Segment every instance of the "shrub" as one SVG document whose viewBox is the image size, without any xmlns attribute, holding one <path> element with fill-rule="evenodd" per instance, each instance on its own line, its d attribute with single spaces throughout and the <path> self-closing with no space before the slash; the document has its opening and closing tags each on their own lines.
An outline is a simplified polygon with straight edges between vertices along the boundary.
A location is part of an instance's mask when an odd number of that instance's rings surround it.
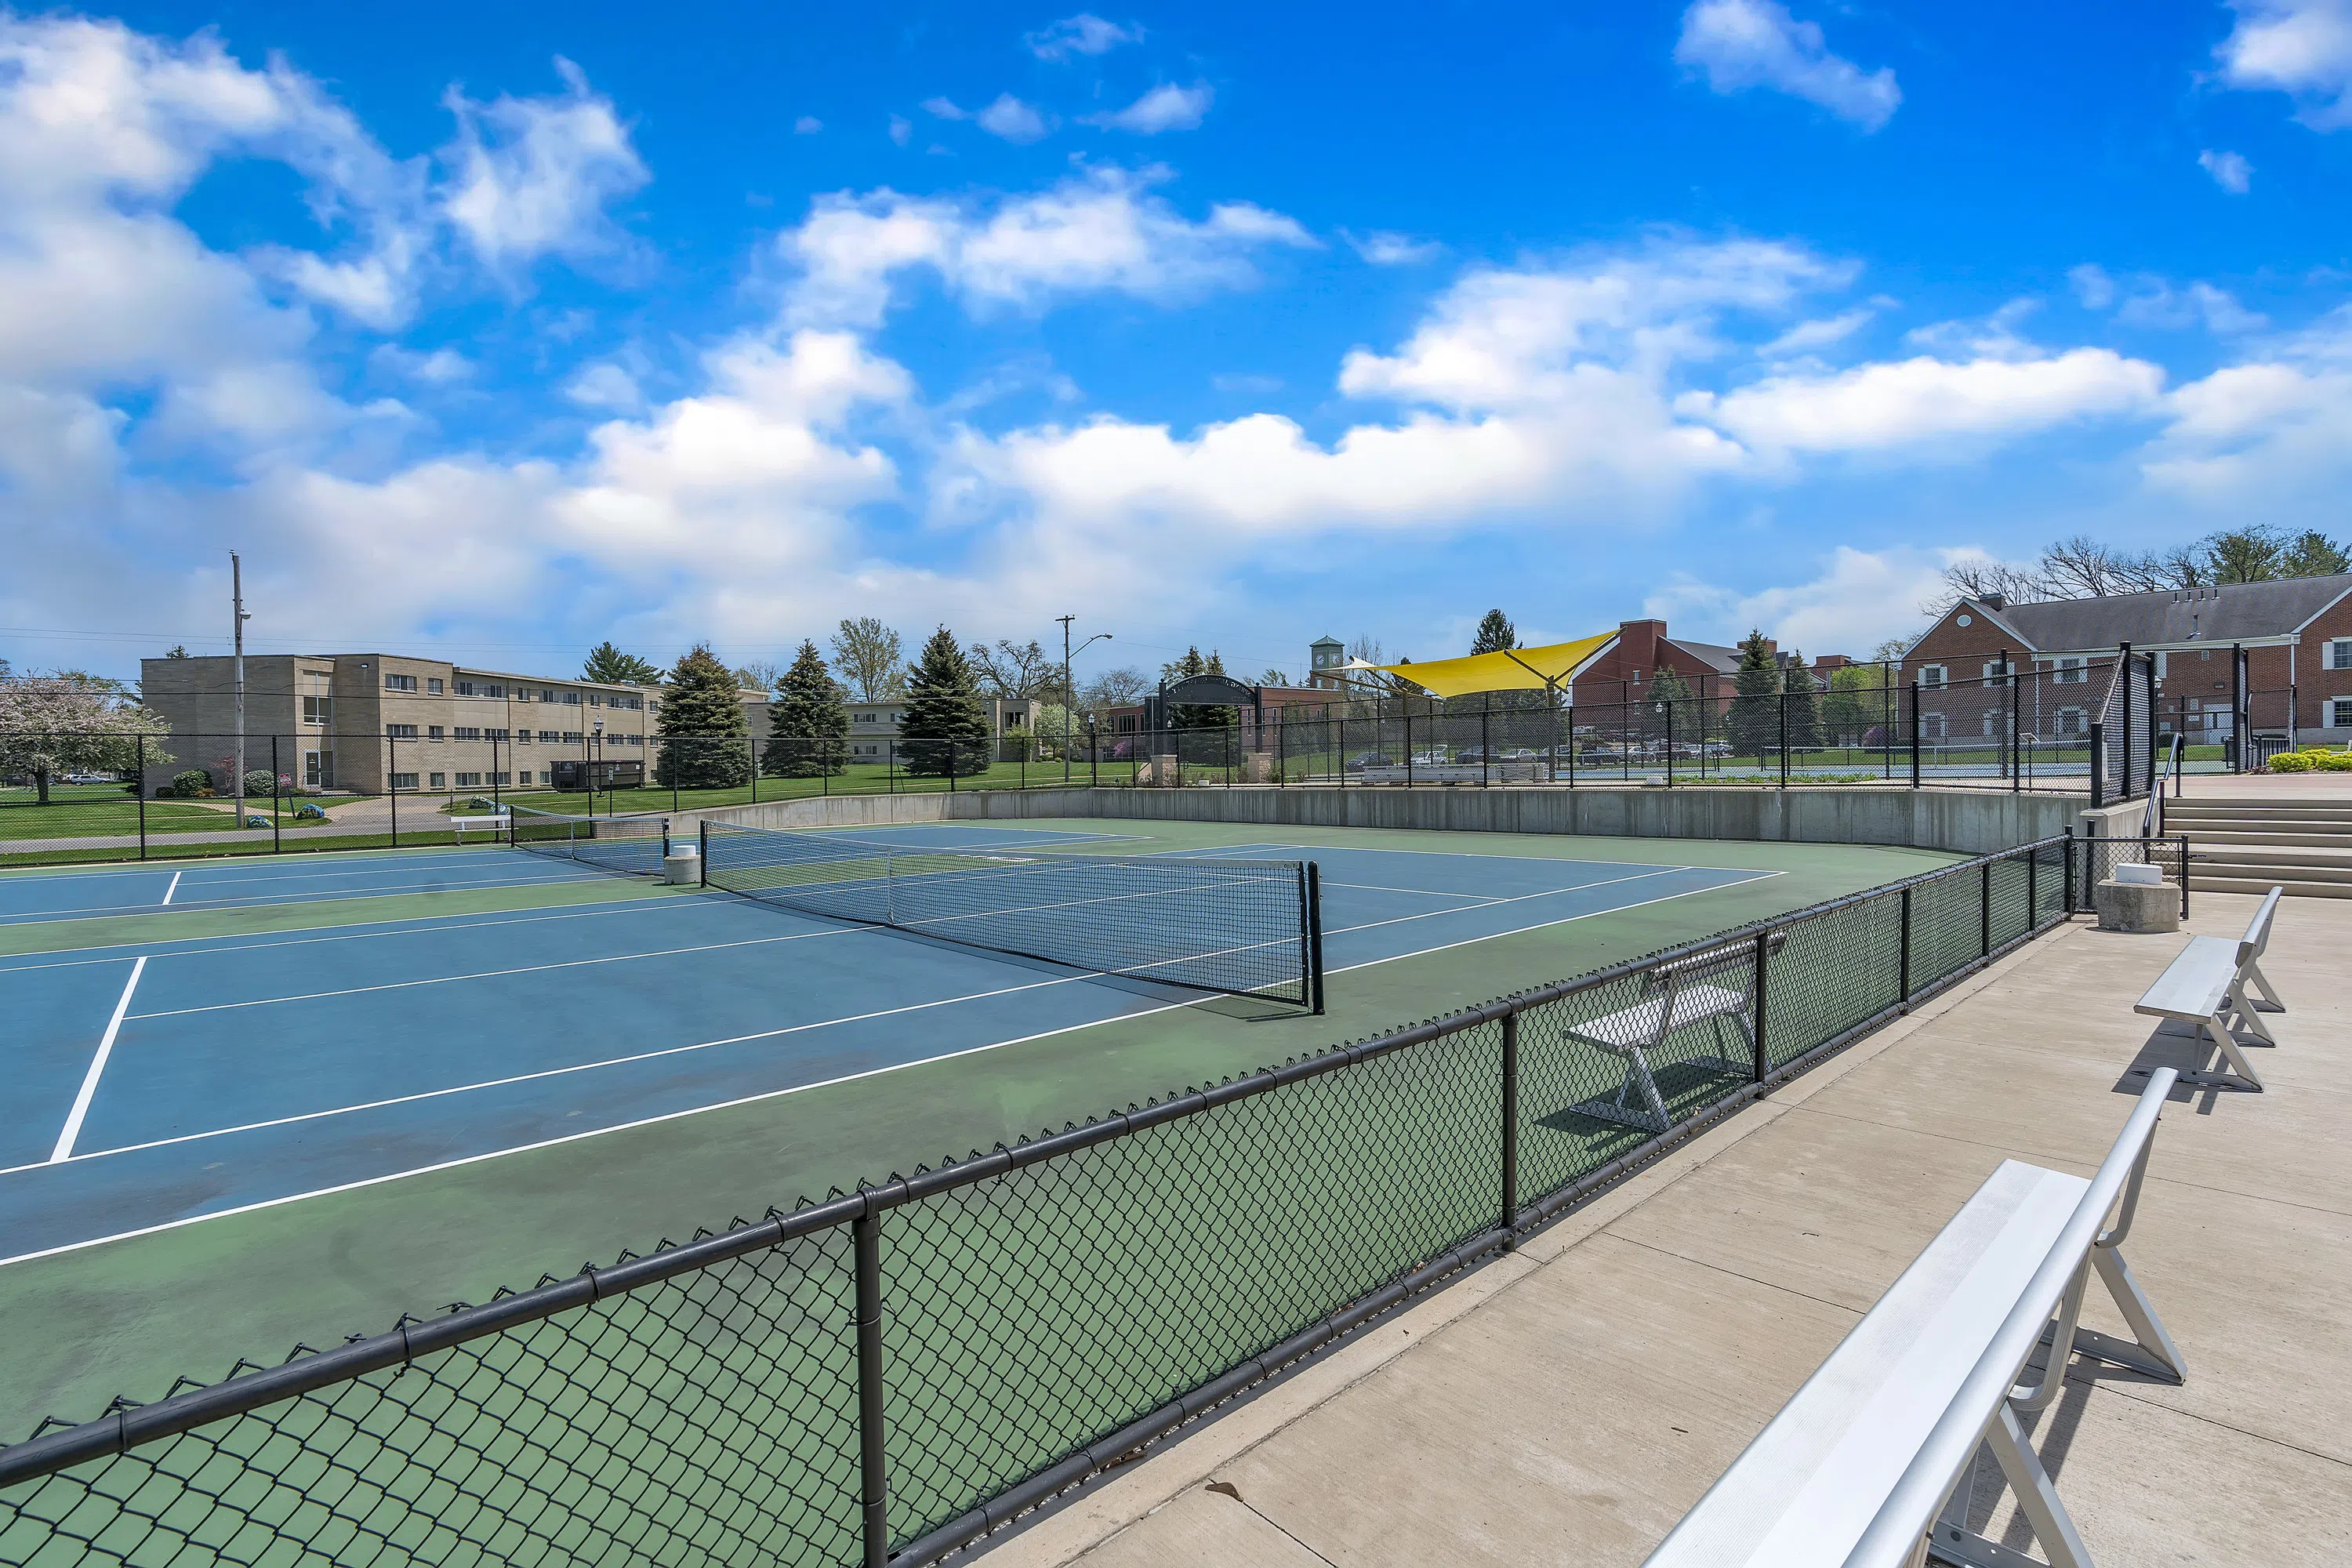
<svg viewBox="0 0 2352 1568">
<path fill-rule="evenodd" d="M 266 769 L 250 769 L 244 775 L 244 795 L 248 798 L 272 798 L 277 790 L 276 775 Z"/>
<path fill-rule="evenodd" d="M 2315 765 L 2314 757 L 2299 752 L 2283 752 L 2272 757 L 2268 765 L 2273 773 L 2295 773 L 2313 771 Z"/>
<path fill-rule="evenodd" d="M 2329 752 L 2315 759 L 2315 765 L 2319 771 L 2344 772 L 2352 772 L 2352 752 Z"/>
<path fill-rule="evenodd" d="M 189 769 L 175 774 L 164 790 L 157 792 L 179 798 L 209 798 L 213 795 L 212 780 L 209 773 L 201 769 Z"/>
</svg>

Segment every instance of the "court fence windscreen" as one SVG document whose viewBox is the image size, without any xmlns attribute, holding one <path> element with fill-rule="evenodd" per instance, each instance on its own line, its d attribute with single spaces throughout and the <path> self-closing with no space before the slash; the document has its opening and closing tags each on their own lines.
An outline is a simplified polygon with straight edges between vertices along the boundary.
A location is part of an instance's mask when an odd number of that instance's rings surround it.
<svg viewBox="0 0 2352 1568">
<path fill-rule="evenodd" d="M 1012 848 L 926 848 L 863 840 L 839 832 L 769 829 L 707 820 L 702 823 L 702 875 L 706 885 L 818 916 L 898 929 L 949 942 L 1047 961 L 1102 973 L 1210 991 L 1276 999 L 1321 1011 L 1319 899 L 1316 868 L 1301 861 L 1166 856 L 1116 856 Z"/>
<path fill-rule="evenodd" d="M 0 1451 L 0 1561 L 16 1564 L 537 1562 L 926 1564 L 958 1550 L 1518 1237 L 1934 992 L 2050 928 L 2089 896 L 2088 858 L 2078 840 L 2055 837 L 1799 910 L 1313 1057 L 727 1229 L 357 1341 L 37 1435 Z M 1674 1002 L 1693 977 L 1737 1004 L 1701 1023 Z M 1627 1047 L 1645 1042 L 1640 1088 Z"/>
</svg>

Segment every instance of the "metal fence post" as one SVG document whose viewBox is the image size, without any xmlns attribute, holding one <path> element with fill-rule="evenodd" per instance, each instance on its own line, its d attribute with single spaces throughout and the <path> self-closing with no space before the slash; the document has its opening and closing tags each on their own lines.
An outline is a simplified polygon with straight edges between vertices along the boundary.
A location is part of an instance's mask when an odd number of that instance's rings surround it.
<svg viewBox="0 0 2352 1568">
<path fill-rule="evenodd" d="M 1916 677 L 1910 684 L 1910 787 L 1916 789 L 1921 785 L 1921 718 L 1919 704 L 1920 685 Z"/>
<path fill-rule="evenodd" d="M 2089 726 L 2090 742 L 2090 795 L 2092 810 L 2098 810 L 2105 805 L 2105 737 L 2104 721 L 2095 721 Z"/>
<path fill-rule="evenodd" d="M 397 739 L 386 734 L 387 767 L 385 774 L 391 811 L 391 846 L 395 848 L 399 846 L 397 809 L 398 793 L 396 784 L 397 764 Z"/>
<path fill-rule="evenodd" d="M 878 1215 L 870 1209 L 852 1222 L 855 1247 L 856 1343 L 859 1411 L 862 1530 L 865 1568 L 887 1568 L 889 1557 L 885 1415 L 885 1384 L 882 1341 Z"/>
<path fill-rule="evenodd" d="M 1486 787 L 1492 783 L 1491 773 L 1493 753 L 1491 732 L 1491 708 L 1482 708 L 1480 715 L 1481 786 Z"/>
<path fill-rule="evenodd" d="M 1789 695 L 1785 689 L 1780 694 L 1779 708 L 1779 739 L 1780 786 L 1783 791 L 1788 787 L 1790 772 L 1789 760 Z M 1702 765 L 1704 769 L 1705 745 L 1701 745 Z"/>
<path fill-rule="evenodd" d="M 142 732 L 136 739 L 136 797 L 138 813 L 139 858 L 143 861 L 148 856 L 146 825 L 145 736 Z"/>
<path fill-rule="evenodd" d="M 2040 852 L 2037 848 L 2028 850 L 2027 867 L 2028 892 L 2028 911 L 2027 929 L 2029 932 L 2038 928 L 2040 922 L 2038 897 L 2038 868 Z"/>
<path fill-rule="evenodd" d="M 2010 710 L 2010 770 L 2013 793 L 2021 792 L 2024 771 L 2024 759 L 2022 752 L 2021 706 L 2020 699 L 2019 676 L 2013 668 L 2007 671 L 2008 700 Z M 2007 666 L 2007 656 L 2004 652 L 2003 660 Z"/>
<path fill-rule="evenodd" d="M 1988 858 L 1981 866 L 1980 911 L 1980 957 L 1989 957 L 1992 947 L 1991 934 L 1993 861 Z"/>
<path fill-rule="evenodd" d="M 1670 789 L 1673 785 L 1674 725 L 1673 702 L 1671 699 L 1661 704 L 1664 716 L 1664 751 L 1665 765 L 1665 785 Z"/>
<path fill-rule="evenodd" d="M 2062 890 L 2063 912 L 2069 916 L 2074 911 L 2074 868 L 2075 855 L 2074 830 L 2071 825 L 2062 829 L 2065 841 L 2063 847 L 2064 858 L 2062 872 Z"/>
<path fill-rule="evenodd" d="M 1753 1075 L 1756 1082 L 1761 1083 L 1767 1075 L 1769 1061 L 1767 1040 L 1768 1018 L 1768 979 L 1771 932 L 1759 931 L 1755 939 L 1755 967 L 1753 1033 L 1751 1041 Z"/>
<path fill-rule="evenodd" d="M 2177 838 L 2181 892 L 2180 908 L 2181 916 L 2185 921 L 2189 915 L 2189 851 L 2188 837 L 2184 834 Z"/>
<path fill-rule="evenodd" d="M 1906 1005 L 1912 996 L 1911 968 L 1913 889 L 1909 885 L 1899 890 L 1898 933 L 1898 1003 Z"/>
<path fill-rule="evenodd" d="M 282 787 L 278 738 L 274 733 L 270 738 L 272 787 L 271 810 L 273 842 L 273 854 L 282 853 L 282 814 L 278 803 L 279 791 Z"/>
<path fill-rule="evenodd" d="M 1501 1020 L 1501 1226 L 1507 1234 L 1514 1230 L 1518 1205 L 1518 1121 L 1519 1077 L 1518 1055 L 1519 1015 L 1516 1010 L 1506 1014 Z"/>
</svg>

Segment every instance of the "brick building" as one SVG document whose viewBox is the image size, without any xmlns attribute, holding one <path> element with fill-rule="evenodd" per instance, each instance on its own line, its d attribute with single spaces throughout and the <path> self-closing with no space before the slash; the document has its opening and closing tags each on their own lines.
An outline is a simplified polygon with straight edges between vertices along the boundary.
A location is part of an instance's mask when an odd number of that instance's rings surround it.
<svg viewBox="0 0 2352 1568">
<path fill-rule="evenodd" d="M 1981 683 L 2009 664 L 2042 678 L 2031 683 L 2045 711 L 2025 716 L 2044 736 L 2081 733 L 2105 692 L 2107 672 L 2123 644 L 2156 658 L 2159 726 L 2217 741 L 2234 730 L 2233 665 L 2241 649 L 2246 665 L 2247 723 L 2254 734 L 2352 741 L 2352 575 L 2334 575 L 2068 600 L 2013 604 L 1998 595 L 1960 599 L 1905 652 L 1900 679 L 1919 683 L 1922 738 L 1961 737 L 2000 721 L 1989 711 L 2000 702 Z"/>
<path fill-rule="evenodd" d="M 1695 693 L 1714 701 L 1718 708 L 1728 706 L 1739 658 L 1738 647 L 1671 637 L 1665 620 L 1642 619 L 1621 622 L 1614 646 L 1601 654 L 1573 685 L 1572 699 L 1578 707 L 1605 710 L 1618 705 L 1642 701 L 1660 670 L 1671 670 Z M 1825 684 L 1831 672 L 1855 662 L 1846 656 L 1832 654 L 1803 661 L 1817 682 Z M 1770 638 L 1766 641 L 1784 670 L 1797 662 L 1800 655 L 1780 651 Z"/>
</svg>

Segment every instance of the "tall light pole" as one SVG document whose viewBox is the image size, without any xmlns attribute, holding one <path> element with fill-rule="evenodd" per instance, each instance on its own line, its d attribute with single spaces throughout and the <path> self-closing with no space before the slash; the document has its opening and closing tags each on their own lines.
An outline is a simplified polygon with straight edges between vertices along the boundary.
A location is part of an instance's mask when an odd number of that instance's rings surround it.
<svg viewBox="0 0 2352 1568">
<path fill-rule="evenodd" d="M 245 826 L 246 721 L 243 627 L 249 616 L 243 609 L 241 589 L 241 563 L 237 551 L 231 551 L 233 603 L 234 689 L 234 800 L 236 826 Z"/>
<path fill-rule="evenodd" d="M 1074 650 L 1071 645 L 1071 626 L 1076 616 L 1066 615 L 1055 619 L 1064 627 L 1065 655 L 1065 739 L 1064 742 L 1065 784 L 1068 784 L 1071 775 L 1069 751 L 1074 741 L 1075 694 L 1072 675 L 1072 661 L 1075 651 L 1082 651 L 1095 641 L 1111 639 L 1111 633 L 1097 634 Z"/>
</svg>

